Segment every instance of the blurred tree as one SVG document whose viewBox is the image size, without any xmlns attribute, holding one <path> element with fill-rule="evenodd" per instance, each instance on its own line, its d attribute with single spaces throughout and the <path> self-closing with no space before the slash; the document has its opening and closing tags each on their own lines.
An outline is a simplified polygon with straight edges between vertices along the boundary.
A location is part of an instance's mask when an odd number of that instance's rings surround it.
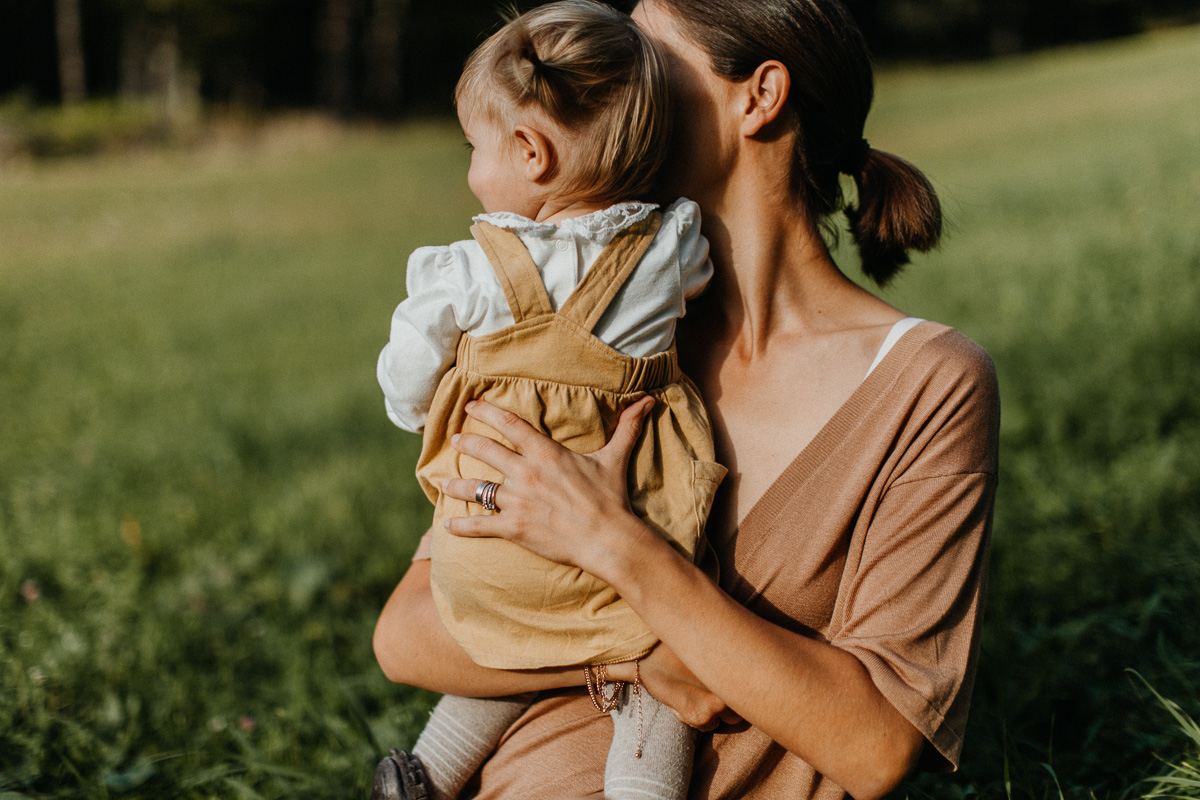
<svg viewBox="0 0 1200 800">
<path fill-rule="evenodd" d="M 81 17 L 80 0 L 55 0 L 55 23 L 62 104 L 72 104 L 82 102 L 86 97 L 87 91 Z"/>
<path fill-rule="evenodd" d="M 402 82 L 401 43 L 409 4 L 408 0 L 373 0 L 372 17 L 364 45 L 366 60 L 365 100 L 369 109 L 382 115 L 391 116 L 397 113 L 400 107 Z"/>
<path fill-rule="evenodd" d="M 111 36 L 118 41 L 117 95 L 126 100 L 154 99 L 159 103 L 165 120 L 169 123 L 181 122 L 197 114 L 200 102 L 200 82 L 196 48 L 185 54 L 183 47 L 185 37 L 182 31 L 194 31 L 193 21 L 197 14 L 204 15 L 214 3 L 197 0 L 109 0 L 119 29 Z"/>
<path fill-rule="evenodd" d="M 201 97 L 207 102 L 256 108 L 319 107 L 341 115 L 366 114 L 389 117 L 404 113 L 448 113 L 453 87 L 466 55 L 499 21 L 502 0 L 107 0 L 0 0 L 0 99 L 19 91 L 35 102 L 72 101 L 91 95 L 161 99 L 171 113 L 186 113 Z M 1136 32 L 1157 20 L 1200 21 L 1200 0 L 848 0 L 877 56 L 884 60 L 978 58 Z M 517 0 L 523 10 L 547 0 Z M 627 11 L 636 0 L 613 0 Z"/>
<path fill-rule="evenodd" d="M 325 0 L 324 10 L 318 32 L 318 50 L 322 56 L 319 95 L 321 103 L 326 109 L 336 114 L 344 116 L 350 112 L 352 101 L 352 59 L 353 19 L 358 3 L 354 0 Z"/>
<path fill-rule="evenodd" d="M 59 48 L 59 83 L 62 93 L 62 105 L 69 106 L 73 103 L 82 103 L 88 96 L 88 78 L 84 69 L 82 15 L 79 11 L 79 0 L 54 0 L 54 32 Z"/>
</svg>

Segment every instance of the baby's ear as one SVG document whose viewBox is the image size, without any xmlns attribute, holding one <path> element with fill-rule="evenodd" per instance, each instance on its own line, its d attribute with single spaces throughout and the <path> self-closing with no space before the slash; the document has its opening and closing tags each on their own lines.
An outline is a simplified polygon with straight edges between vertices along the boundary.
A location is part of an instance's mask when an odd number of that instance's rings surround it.
<svg viewBox="0 0 1200 800">
<path fill-rule="evenodd" d="M 515 126 L 513 133 L 519 159 L 528 180 L 534 183 L 545 183 L 552 178 L 556 170 L 557 159 L 553 144 L 548 137 L 536 129 L 524 124 Z"/>
</svg>

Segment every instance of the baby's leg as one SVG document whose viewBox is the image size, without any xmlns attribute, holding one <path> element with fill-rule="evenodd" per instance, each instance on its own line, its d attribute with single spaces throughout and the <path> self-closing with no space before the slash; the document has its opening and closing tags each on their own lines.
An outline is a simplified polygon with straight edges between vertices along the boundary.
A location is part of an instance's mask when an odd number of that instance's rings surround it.
<svg viewBox="0 0 1200 800">
<path fill-rule="evenodd" d="M 623 691 L 621 705 L 610 713 L 614 721 L 614 736 L 605 771 L 605 797 L 609 800 L 686 800 L 693 763 L 696 731 L 680 721 L 670 709 L 650 696 L 643 687 L 640 692 L 640 707 L 631 685 L 627 685 Z M 639 712 L 642 721 L 639 732 Z M 636 757 L 640 747 L 641 757 Z"/>
<path fill-rule="evenodd" d="M 467 782 L 492 752 L 507 729 L 529 705 L 535 695 L 526 694 L 509 697 L 480 699 L 446 695 L 439 701 L 413 749 L 413 754 L 420 758 L 431 784 L 433 800 L 454 800 Z"/>
</svg>

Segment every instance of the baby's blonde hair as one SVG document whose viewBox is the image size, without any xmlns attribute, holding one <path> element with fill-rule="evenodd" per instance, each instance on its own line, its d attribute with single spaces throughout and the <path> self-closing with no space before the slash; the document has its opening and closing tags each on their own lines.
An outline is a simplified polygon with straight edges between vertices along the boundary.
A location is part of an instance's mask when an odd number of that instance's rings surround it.
<svg viewBox="0 0 1200 800">
<path fill-rule="evenodd" d="M 507 128 L 514 126 L 520 113 L 531 110 L 560 129 L 567 146 L 559 148 L 560 191 L 592 201 L 609 203 L 646 197 L 667 151 L 670 104 L 664 62 L 652 41 L 623 13 L 594 0 L 563 0 L 528 11 L 509 21 L 471 54 L 455 90 L 455 101 L 461 115 L 483 114 L 489 121 Z"/>
</svg>

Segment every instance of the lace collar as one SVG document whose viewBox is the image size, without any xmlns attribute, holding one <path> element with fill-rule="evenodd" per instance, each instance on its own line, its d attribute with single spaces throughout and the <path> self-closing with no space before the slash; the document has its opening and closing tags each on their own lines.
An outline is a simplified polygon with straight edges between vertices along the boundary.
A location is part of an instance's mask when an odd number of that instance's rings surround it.
<svg viewBox="0 0 1200 800">
<path fill-rule="evenodd" d="M 653 204 L 638 202 L 624 202 L 599 211 L 557 222 L 538 222 L 513 212 L 496 212 L 474 216 L 474 221 L 483 221 L 519 234 L 530 234 L 551 236 L 559 229 L 584 238 L 599 241 L 607 241 L 624 229 L 646 218 L 657 206 Z"/>
</svg>

